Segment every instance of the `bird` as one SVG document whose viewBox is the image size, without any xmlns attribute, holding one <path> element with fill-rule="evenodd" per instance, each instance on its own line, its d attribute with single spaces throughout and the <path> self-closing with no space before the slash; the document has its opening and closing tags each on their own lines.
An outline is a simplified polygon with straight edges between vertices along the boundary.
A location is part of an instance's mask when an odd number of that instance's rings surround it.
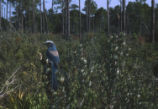
<svg viewBox="0 0 158 109">
<path fill-rule="evenodd" d="M 59 54 L 55 44 L 52 40 L 49 40 L 45 41 L 45 43 L 46 44 L 48 48 L 46 52 L 46 56 L 48 60 L 48 61 L 51 65 L 51 70 L 52 74 L 51 81 L 52 85 L 51 83 L 52 88 L 56 91 L 57 89 L 57 80 L 56 73 L 58 70 L 58 65 L 60 61 Z"/>
</svg>

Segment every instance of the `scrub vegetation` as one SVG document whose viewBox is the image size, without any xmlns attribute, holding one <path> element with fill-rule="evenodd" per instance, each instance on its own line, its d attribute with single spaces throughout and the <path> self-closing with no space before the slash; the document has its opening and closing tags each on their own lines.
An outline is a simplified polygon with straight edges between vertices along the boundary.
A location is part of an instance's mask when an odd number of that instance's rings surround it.
<svg viewBox="0 0 158 109">
<path fill-rule="evenodd" d="M 103 108 L 107 106 L 114 109 L 118 107 L 122 109 L 133 108 L 140 108 L 144 109 L 153 108 L 157 108 L 157 82 L 154 76 L 153 71 L 153 66 L 156 65 L 155 60 L 157 60 L 158 56 L 157 48 L 150 43 L 143 43 L 136 37 L 126 35 L 122 33 L 118 35 L 113 35 L 107 36 L 103 34 L 85 35 L 85 40 L 81 42 L 77 40 L 66 41 L 61 38 L 60 39 L 60 35 L 54 35 L 50 34 L 46 35 L 36 34 L 31 34 L 29 38 L 27 34 L 15 34 L 17 33 L 10 34 L 4 33 L 1 35 L 0 56 L 0 66 L 1 94 L 0 104 L 2 109 L 47 109 L 49 101 L 46 95 L 44 84 L 42 78 L 43 69 L 39 59 L 38 52 L 45 53 L 46 47 L 45 49 L 42 43 L 47 39 L 53 39 L 57 46 L 61 59 L 59 72 L 57 74 L 59 89 L 58 91 L 52 93 L 53 99 L 52 103 L 54 108 L 81 108 L 86 109 L 97 108 Z"/>
<path fill-rule="evenodd" d="M 105 7 L 97 8 L 100 7 L 97 0 L 84 0 L 84 5 L 82 0 L 0 0 L 0 109 L 158 109 L 158 27 L 158 4 L 157 0 L 151 0 L 151 7 L 146 0 L 136 0 L 132 1 L 124 0 L 116 0 L 120 3 L 113 7 L 114 0 L 106 0 Z M 46 72 L 43 65 L 40 60 L 41 53 L 45 57 L 47 48 L 43 43 L 47 40 L 52 40 L 55 44 L 59 53 L 60 60 L 58 72 L 57 73 L 58 89 L 57 91 L 49 89 L 46 85 Z M 47 4 L 51 4 L 51 8 L 47 8 Z"/>
</svg>

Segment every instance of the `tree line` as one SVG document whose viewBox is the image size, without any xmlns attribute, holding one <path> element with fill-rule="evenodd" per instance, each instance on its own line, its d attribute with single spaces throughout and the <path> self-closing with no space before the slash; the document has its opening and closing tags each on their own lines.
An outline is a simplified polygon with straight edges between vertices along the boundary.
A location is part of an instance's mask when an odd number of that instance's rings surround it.
<svg viewBox="0 0 158 109">
<path fill-rule="evenodd" d="M 30 32 L 34 33 L 38 32 L 42 33 L 46 33 L 50 32 L 55 33 L 62 33 L 66 39 L 70 39 L 70 34 L 75 34 L 81 37 L 83 33 L 90 32 L 100 32 L 113 33 L 124 32 L 133 34 L 134 33 L 142 36 L 146 36 L 148 40 L 152 40 L 154 43 L 156 38 L 158 29 L 156 27 L 158 24 L 157 15 L 158 17 L 158 6 L 155 2 L 155 0 L 151 0 L 152 7 L 146 4 L 146 0 L 137 0 L 133 2 L 129 2 L 126 6 L 126 0 L 119 0 L 120 4 L 114 7 L 115 8 L 110 7 L 111 0 L 107 0 L 107 7 L 105 3 L 105 8 L 98 8 L 97 4 L 96 4 L 95 0 L 85 0 L 84 7 L 85 8 L 81 9 L 81 0 L 76 0 L 77 2 L 76 4 L 72 4 L 72 0 L 53 0 L 49 2 L 53 5 L 50 9 L 46 9 L 46 0 L 0 0 L 0 31 L 11 31 Z"/>
</svg>

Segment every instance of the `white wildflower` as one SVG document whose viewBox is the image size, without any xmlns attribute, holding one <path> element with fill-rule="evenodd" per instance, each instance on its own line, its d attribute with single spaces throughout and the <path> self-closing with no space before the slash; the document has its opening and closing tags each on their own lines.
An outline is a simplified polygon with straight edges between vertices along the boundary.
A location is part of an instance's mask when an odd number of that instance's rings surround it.
<svg viewBox="0 0 158 109">
<path fill-rule="evenodd" d="M 53 94 L 56 95 L 57 95 L 57 92 L 55 90 Z"/>
<path fill-rule="evenodd" d="M 131 48 L 128 48 L 129 51 L 131 51 Z"/>
<path fill-rule="evenodd" d="M 89 83 L 89 86 L 93 85 L 92 84 L 91 80 Z"/>
<path fill-rule="evenodd" d="M 87 60 L 85 59 L 83 60 L 86 65 L 87 61 Z"/>
<path fill-rule="evenodd" d="M 126 44 L 125 40 L 123 43 L 124 47 Z"/>
<path fill-rule="evenodd" d="M 118 56 L 116 55 L 114 55 L 114 59 L 118 59 Z"/>
<path fill-rule="evenodd" d="M 92 73 L 94 69 L 94 66 L 92 66 L 90 72 Z"/>
<path fill-rule="evenodd" d="M 81 59 L 86 65 L 87 61 L 84 57 L 81 57 Z"/>
<path fill-rule="evenodd" d="M 118 68 L 117 71 L 118 76 L 120 72 Z"/>
<path fill-rule="evenodd" d="M 127 33 L 123 33 L 124 37 L 126 34 Z"/>
<path fill-rule="evenodd" d="M 94 70 L 89 71 L 92 73 L 93 71 Z"/>
<path fill-rule="evenodd" d="M 115 51 L 117 51 L 119 47 L 117 47 L 119 46 L 115 47 Z"/>
<path fill-rule="evenodd" d="M 82 58 L 81 56 L 81 60 L 84 60 L 83 56 Z"/>
<path fill-rule="evenodd" d="M 129 94 L 131 93 L 127 93 L 127 96 L 131 95 Z"/>
<path fill-rule="evenodd" d="M 9 85 L 9 81 L 7 80 L 5 83 L 6 87 L 7 86 Z"/>
<path fill-rule="evenodd" d="M 81 47 L 82 47 L 82 44 L 78 45 Z"/>
<path fill-rule="evenodd" d="M 60 80 L 62 82 L 64 82 L 65 78 L 63 77 L 61 77 Z"/>
<path fill-rule="evenodd" d="M 123 56 L 123 52 L 121 52 L 120 55 Z"/>
<path fill-rule="evenodd" d="M 117 61 L 115 61 L 115 65 L 117 65 Z"/>
<path fill-rule="evenodd" d="M 110 38 L 112 39 L 113 37 L 111 34 Z"/>
<path fill-rule="evenodd" d="M 85 72 L 84 71 L 83 76 L 86 76 L 88 74 Z"/>
<path fill-rule="evenodd" d="M 74 54 L 78 53 L 76 52 L 78 51 L 74 51 Z"/>
<path fill-rule="evenodd" d="M 113 109 L 114 107 L 114 105 L 110 105 L 110 109 Z"/>
<path fill-rule="evenodd" d="M 137 97 L 140 98 L 140 94 L 138 94 Z"/>
<path fill-rule="evenodd" d="M 87 92 L 85 92 L 84 95 L 85 97 L 87 94 Z"/>
<path fill-rule="evenodd" d="M 65 92 L 65 87 L 63 87 L 62 92 Z"/>
<path fill-rule="evenodd" d="M 49 61 L 50 60 L 46 59 L 46 63 L 49 63 Z"/>
<path fill-rule="evenodd" d="M 84 71 L 84 69 L 81 69 L 82 74 Z"/>
</svg>

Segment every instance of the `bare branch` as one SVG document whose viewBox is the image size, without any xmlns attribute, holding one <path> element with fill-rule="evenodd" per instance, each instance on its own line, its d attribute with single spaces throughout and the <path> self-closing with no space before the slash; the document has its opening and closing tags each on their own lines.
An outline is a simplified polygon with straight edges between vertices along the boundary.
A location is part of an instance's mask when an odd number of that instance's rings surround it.
<svg viewBox="0 0 158 109">
<path fill-rule="evenodd" d="M 13 72 L 11 76 L 6 80 L 4 84 L 0 90 L 0 99 L 1 99 L 6 95 L 14 91 L 18 86 L 16 86 L 13 88 L 10 87 L 14 84 L 15 84 L 16 80 L 16 74 L 20 69 L 21 67 L 18 68 L 14 71 L 16 72 Z"/>
</svg>

